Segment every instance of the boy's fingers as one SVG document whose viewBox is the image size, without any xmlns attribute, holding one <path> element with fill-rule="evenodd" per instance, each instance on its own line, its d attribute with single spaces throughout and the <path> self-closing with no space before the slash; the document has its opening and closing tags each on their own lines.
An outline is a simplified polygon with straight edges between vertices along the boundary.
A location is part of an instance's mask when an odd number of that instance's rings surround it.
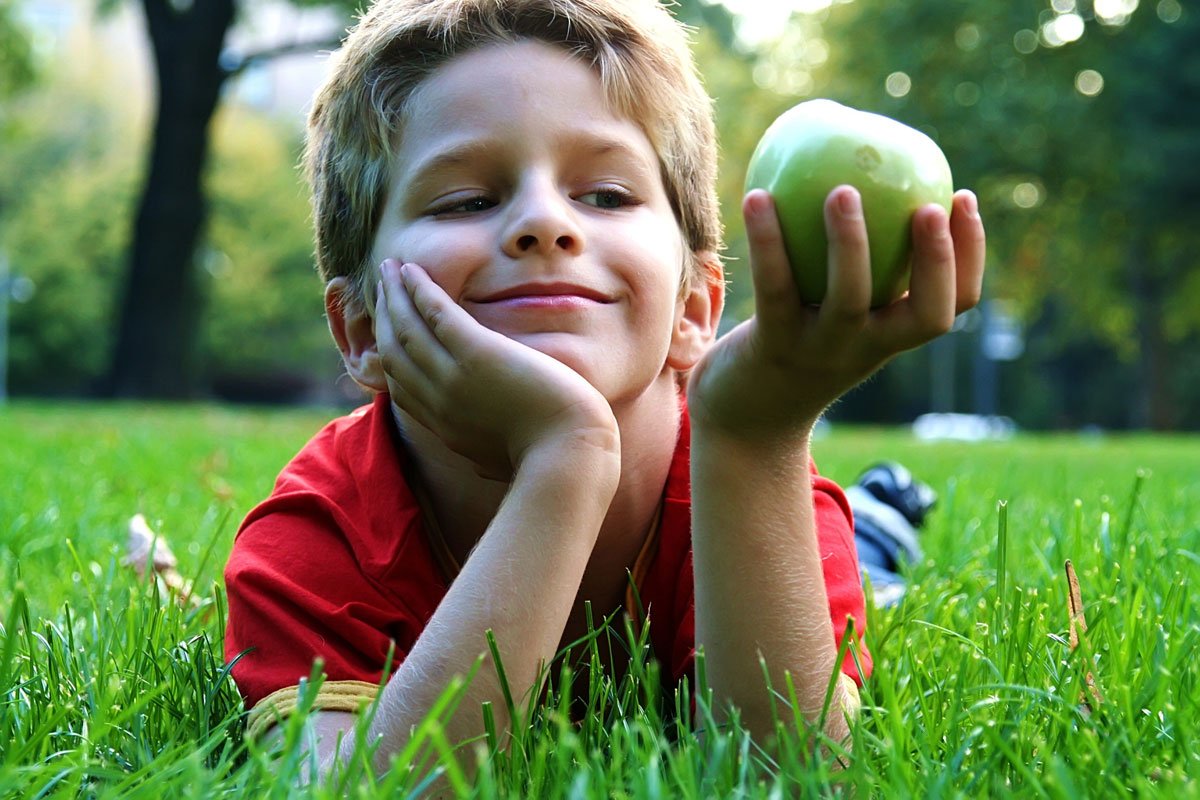
<svg viewBox="0 0 1200 800">
<path fill-rule="evenodd" d="M 412 336 L 412 326 L 410 322 L 408 333 L 398 333 L 393 322 L 394 316 L 388 304 L 386 282 L 381 280 L 376 303 L 376 338 L 379 357 L 390 388 L 394 396 L 400 395 L 410 400 L 408 404 L 400 403 L 403 409 L 411 413 L 415 401 L 422 396 L 428 401 L 428 388 L 431 384 L 428 373 L 414 361 L 410 354 L 411 344 L 406 344 L 405 339 Z M 415 317 L 416 324 L 421 324 Z"/>
<path fill-rule="evenodd" d="M 872 287 L 869 246 L 860 194 L 851 186 L 840 186 L 832 190 L 826 200 L 824 211 L 829 252 L 828 257 L 828 287 L 820 312 L 821 319 L 860 327 L 866 323 L 869 310 Z"/>
<path fill-rule="evenodd" d="M 429 383 L 423 376 L 417 375 L 407 380 L 401 380 L 389 373 L 388 384 L 388 389 L 391 399 L 399 409 L 424 427 L 429 428 L 429 407 L 427 402 L 422 401 L 418 395 L 423 393 L 419 390 L 427 390 Z"/>
<path fill-rule="evenodd" d="M 750 262 L 755 300 L 755 313 L 758 321 L 769 329 L 781 323 L 791 315 L 799 302 L 797 290 L 790 268 L 774 204 L 768 192 L 760 189 L 748 193 L 742 203 L 751 258 Z"/>
<path fill-rule="evenodd" d="M 456 303 L 435 283 L 421 267 L 415 264 L 404 264 L 400 270 L 401 281 L 416 311 L 424 321 L 434 339 L 440 345 L 441 353 L 458 363 L 481 344 L 479 331 L 488 331 Z"/>
<path fill-rule="evenodd" d="M 954 321 L 957 298 L 954 243 L 950 235 L 949 222 L 945 210 L 939 206 L 932 204 L 918 209 L 913 218 L 913 242 L 912 271 L 908 295 L 904 302 L 906 309 L 904 330 L 899 331 L 897 344 L 906 349 L 916 346 L 950 330 Z"/>
<path fill-rule="evenodd" d="M 981 297 L 986 257 L 986 239 L 983 225 L 978 209 L 978 200 L 970 190 L 962 190 L 955 195 L 950 222 L 950 228 L 954 243 L 955 262 L 957 273 L 956 287 L 957 291 L 956 313 L 961 313 L 977 305 Z"/>
<path fill-rule="evenodd" d="M 391 260 L 384 262 L 380 297 L 384 307 L 377 312 L 377 326 L 381 325 L 387 336 L 379 335 L 377 339 L 395 344 L 397 349 L 405 358 L 396 360 L 397 368 L 404 369 L 405 361 L 428 378 L 437 378 L 452 364 L 452 359 L 429 329 L 427 323 L 416 307 L 406 288 L 401 282 L 399 265 Z"/>
</svg>

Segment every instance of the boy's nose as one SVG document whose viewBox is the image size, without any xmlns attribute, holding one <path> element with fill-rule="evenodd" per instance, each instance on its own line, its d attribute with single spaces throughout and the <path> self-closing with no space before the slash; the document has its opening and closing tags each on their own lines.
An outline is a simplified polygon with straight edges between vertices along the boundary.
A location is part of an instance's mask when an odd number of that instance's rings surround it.
<svg viewBox="0 0 1200 800">
<path fill-rule="evenodd" d="M 583 235 L 569 206 L 570 200 L 562 196 L 557 189 L 546 186 L 522 192 L 514 205 L 517 211 L 505 235 L 503 249 L 508 256 L 515 258 L 532 254 L 548 255 L 556 252 L 573 255 L 580 253 L 583 247 Z"/>
</svg>

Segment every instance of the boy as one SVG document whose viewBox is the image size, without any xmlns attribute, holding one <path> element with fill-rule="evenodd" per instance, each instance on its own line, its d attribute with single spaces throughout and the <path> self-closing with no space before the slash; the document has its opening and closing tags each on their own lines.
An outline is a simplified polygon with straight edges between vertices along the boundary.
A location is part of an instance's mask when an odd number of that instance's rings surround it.
<svg viewBox="0 0 1200 800">
<path fill-rule="evenodd" d="M 630 604 L 629 574 L 648 617 L 655 654 L 676 680 L 690 670 L 695 647 L 705 648 L 708 680 L 720 707 L 737 705 L 752 731 L 769 731 L 772 717 L 759 654 L 777 686 L 790 671 L 803 707 L 819 714 L 831 672 L 841 670 L 828 732 L 842 736 L 862 679 L 852 659 L 834 664 L 850 616 L 864 672 L 871 662 L 861 643 L 864 610 L 846 497 L 810 467 L 808 436 L 821 411 L 896 353 L 942 333 L 979 297 L 984 237 L 972 194 L 959 192 L 951 216 L 932 206 L 916 213 L 912 291 L 887 309 L 868 311 L 870 280 L 858 193 L 842 186 L 829 197 L 830 292 L 819 310 L 798 303 L 769 195 L 752 191 L 744 202 L 758 315 L 715 342 L 723 299 L 712 114 L 679 25 L 653 0 L 382 0 L 360 20 L 311 113 L 307 159 L 330 328 L 352 378 L 376 394 L 372 405 L 329 425 L 284 470 L 271 497 L 247 516 L 227 568 L 230 617 L 226 649 L 252 713 L 252 733 L 266 728 L 294 703 L 296 685 L 320 656 L 327 676 L 313 720 L 325 766 L 353 745 L 354 712 L 374 696 L 391 645 L 398 665 L 384 687 L 369 735 L 380 740 L 377 766 L 384 767 L 453 676 L 465 674 L 486 648 L 484 632 L 492 629 L 514 697 L 529 702 L 542 664 L 584 632 L 583 602 L 591 601 L 598 618 Z M 475 678 L 446 732 L 455 743 L 481 733 L 480 702 L 505 708 L 490 658 Z"/>
</svg>

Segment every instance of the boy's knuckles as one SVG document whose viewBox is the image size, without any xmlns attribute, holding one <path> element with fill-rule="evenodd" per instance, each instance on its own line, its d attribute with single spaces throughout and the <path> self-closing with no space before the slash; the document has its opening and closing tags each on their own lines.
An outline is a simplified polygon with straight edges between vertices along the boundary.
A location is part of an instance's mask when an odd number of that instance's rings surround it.
<svg viewBox="0 0 1200 800">
<path fill-rule="evenodd" d="M 440 340 L 447 331 L 449 323 L 446 313 L 442 308 L 435 307 L 427 307 L 423 309 L 423 316 L 432 333 Z"/>
<path fill-rule="evenodd" d="M 394 338 L 400 349 L 407 351 L 411 350 L 415 342 L 411 329 L 407 328 L 403 328 L 395 332 Z"/>
<path fill-rule="evenodd" d="M 863 302 L 847 302 L 833 303 L 829 308 L 829 318 L 838 321 L 838 323 L 858 329 L 866 324 L 866 320 L 870 319 L 870 313 L 866 304 L 866 298 L 864 295 Z"/>
<path fill-rule="evenodd" d="M 964 288 L 960 287 L 956 308 L 956 313 L 960 314 L 976 306 L 982 298 L 982 288 L 980 283 L 974 283 Z"/>
<path fill-rule="evenodd" d="M 399 362 L 394 352 L 389 348 L 381 347 L 379 351 L 379 363 L 385 375 L 392 376 L 397 376 L 399 373 Z"/>
<path fill-rule="evenodd" d="M 937 337 L 949 332 L 953 327 L 955 316 L 953 308 L 943 305 L 934 308 L 924 309 L 917 317 L 918 331 L 923 335 L 929 338 Z"/>
<path fill-rule="evenodd" d="M 481 347 L 473 347 L 454 354 L 455 363 L 466 375 L 486 375 L 489 369 L 501 361 L 501 357 L 494 353 L 486 345 Z"/>
<path fill-rule="evenodd" d="M 847 334 L 852 335 L 864 329 L 869 321 L 869 313 L 865 305 L 849 303 L 832 304 L 826 311 L 826 316 L 829 323 L 837 328 L 839 336 Z"/>
</svg>

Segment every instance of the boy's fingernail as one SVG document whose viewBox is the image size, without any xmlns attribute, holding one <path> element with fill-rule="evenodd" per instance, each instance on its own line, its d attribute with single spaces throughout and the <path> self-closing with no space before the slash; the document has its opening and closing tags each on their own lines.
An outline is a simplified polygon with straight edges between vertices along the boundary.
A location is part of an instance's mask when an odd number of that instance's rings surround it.
<svg viewBox="0 0 1200 800">
<path fill-rule="evenodd" d="M 750 195 L 747 202 L 748 210 L 754 214 L 763 214 L 767 209 L 770 202 L 770 195 L 765 191 L 758 191 Z"/>
<path fill-rule="evenodd" d="M 978 202 L 977 197 L 973 192 L 968 191 L 964 193 L 964 209 L 970 217 L 974 218 L 979 216 Z"/>
<path fill-rule="evenodd" d="M 846 189 L 841 192 L 838 199 L 839 209 L 844 217 L 851 218 L 861 216 L 861 199 L 859 193 L 853 189 Z"/>
<path fill-rule="evenodd" d="M 933 235 L 948 235 L 947 216 L 944 209 L 937 205 L 936 211 L 927 215 L 925 224 L 927 232 Z"/>
</svg>

